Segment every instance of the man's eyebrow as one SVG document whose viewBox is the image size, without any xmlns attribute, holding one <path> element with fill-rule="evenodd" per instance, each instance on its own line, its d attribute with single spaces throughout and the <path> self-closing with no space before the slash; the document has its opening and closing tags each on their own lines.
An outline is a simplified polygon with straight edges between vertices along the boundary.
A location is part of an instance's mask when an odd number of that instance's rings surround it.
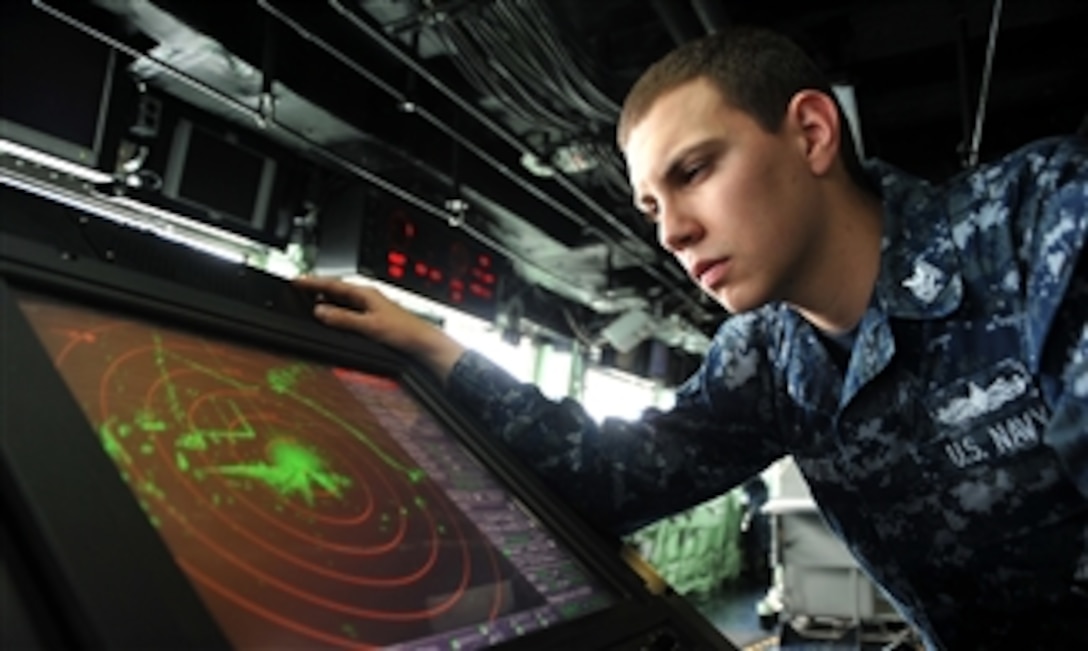
<svg viewBox="0 0 1088 651">
<path fill-rule="evenodd" d="M 685 147 L 677 151 L 671 153 L 664 167 L 664 171 L 659 178 L 666 179 L 675 173 L 681 166 L 685 158 L 689 157 L 691 153 L 698 150 L 706 145 L 707 141 L 702 141 Z M 655 180 L 654 175 L 651 175 L 651 180 Z"/>
<path fill-rule="evenodd" d="M 670 180 L 674 180 L 682 175 L 683 167 L 687 160 L 693 156 L 697 156 L 712 152 L 720 148 L 721 144 L 719 139 L 707 139 L 692 144 L 677 151 L 673 154 L 666 167 L 662 178 Z"/>
<path fill-rule="evenodd" d="M 721 145 L 721 141 L 716 138 L 709 138 L 691 144 L 672 153 L 660 178 L 671 181 L 682 175 L 682 168 L 685 160 L 694 154 L 700 154 L 718 149 Z M 645 195 L 640 195 L 637 188 L 633 188 L 632 202 L 636 209 L 642 211 L 647 201 L 653 199 Z"/>
</svg>

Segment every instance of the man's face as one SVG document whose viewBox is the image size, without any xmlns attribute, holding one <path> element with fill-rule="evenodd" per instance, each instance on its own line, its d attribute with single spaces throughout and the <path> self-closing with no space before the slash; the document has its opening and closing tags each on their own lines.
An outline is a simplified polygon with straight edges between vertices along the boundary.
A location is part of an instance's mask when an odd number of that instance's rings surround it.
<svg viewBox="0 0 1088 651">
<path fill-rule="evenodd" d="M 788 116 L 779 133 L 767 133 L 751 116 L 729 105 L 710 81 L 698 79 L 675 88 L 658 98 L 644 117 L 634 126 L 624 147 L 636 206 L 657 224 L 659 243 L 674 254 L 695 282 L 731 312 L 743 312 L 776 300 L 791 300 L 820 236 L 820 196 L 805 156 L 806 146 L 803 130 Z"/>
</svg>

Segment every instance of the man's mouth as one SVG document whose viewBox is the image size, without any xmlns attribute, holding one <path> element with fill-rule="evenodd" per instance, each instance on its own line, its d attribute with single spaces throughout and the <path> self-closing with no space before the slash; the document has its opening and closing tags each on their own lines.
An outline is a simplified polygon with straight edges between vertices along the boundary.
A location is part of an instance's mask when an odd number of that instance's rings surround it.
<svg viewBox="0 0 1088 651">
<path fill-rule="evenodd" d="M 726 272 L 728 271 L 730 258 L 720 258 L 720 259 L 700 261 L 695 264 L 691 269 L 690 275 L 697 283 L 705 287 L 711 287 L 717 284 L 723 279 Z"/>
</svg>

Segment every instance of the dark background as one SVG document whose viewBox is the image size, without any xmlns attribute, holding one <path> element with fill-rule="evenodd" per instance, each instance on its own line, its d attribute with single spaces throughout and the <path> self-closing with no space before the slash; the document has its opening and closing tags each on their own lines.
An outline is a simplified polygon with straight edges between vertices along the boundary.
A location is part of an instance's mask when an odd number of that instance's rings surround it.
<svg viewBox="0 0 1088 651">
<path fill-rule="evenodd" d="M 657 247 L 652 229 L 633 210 L 613 131 L 619 103 L 639 72 L 677 44 L 735 23 L 778 29 L 797 40 L 835 80 L 855 88 L 864 153 L 936 182 L 970 167 L 973 137 L 982 125 L 975 162 L 982 163 L 1036 138 L 1077 131 L 1088 113 L 1088 3 L 1081 0 L 834 0 L 825 2 L 712 0 L 354 0 L 310 2 L 299 0 L 210 1 L 46 0 L 47 14 L 125 48 L 112 116 L 130 126 L 128 137 L 150 145 L 152 165 L 169 153 L 169 128 L 178 115 L 233 132 L 250 149 L 263 142 L 281 164 L 275 207 L 301 216 L 291 237 L 314 246 L 317 269 L 356 270 L 392 280 L 386 259 L 407 213 L 421 245 L 409 255 L 441 271 L 446 286 L 415 277 L 412 289 L 448 301 L 452 248 L 494 258 L 498 281 L 471 310 L 509 325 L 513 336 L 522 316 L 563 336 L 601 343 L 598 333 L 621 314 L 636 308 L 651 314 L 654 336 L 676 351 L 697 349 L 688 334 L 712 332 L 725 314 L 699 294 L 674 261 Z M 133 128 L 140 97 L 158 98 L 164 105 L 161 133 Z M 628 365 L 645 366 L 650 351 L 640 349 Z M 278 241 L 288 238 L 284 219 L 276 219 Z M 990 74 L 986 74 L 991 27 L 995 25 Z M 168 66 L 146 66 L 148 55 Z"/>
</svg>

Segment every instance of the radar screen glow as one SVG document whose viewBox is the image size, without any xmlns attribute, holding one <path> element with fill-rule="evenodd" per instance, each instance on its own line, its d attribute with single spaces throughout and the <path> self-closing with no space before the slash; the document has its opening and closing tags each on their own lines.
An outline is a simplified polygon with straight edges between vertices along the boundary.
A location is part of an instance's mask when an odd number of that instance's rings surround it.
<svg viewBox="0 0 1088 651">
<path fill-rule="evenodd" d="M 480 648 L 595 611 L 613 601 L 527 512 L 397 383 L 383 376 L 327 367 L 130 318 L 27 295 L 19 302 L 137 501 L 233 645 L 240 648 Z"/>
</svg>

